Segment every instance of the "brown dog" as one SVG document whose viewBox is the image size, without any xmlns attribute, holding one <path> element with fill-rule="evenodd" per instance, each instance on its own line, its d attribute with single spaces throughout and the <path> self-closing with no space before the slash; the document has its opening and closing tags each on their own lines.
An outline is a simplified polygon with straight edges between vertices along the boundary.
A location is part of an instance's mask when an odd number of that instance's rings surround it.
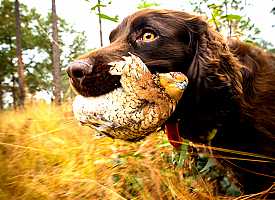
<svg viewBox="0 0 275 200">
<path fill-rule="evenodd" d="M 270 186 L 274 180 L 275 118 L 275 56 L 260 49 L 237 41 L 226 42 L 221 35 L 213 30 L 202 18 L 183 12 L 167 10 L 153 10 L 147 9 L 135 13 L 127 18 L 115 29 L 110 33 L 110 45 L 84 55 L 68 67 L 68 73 L 73 86 L 82 96 L 99 96 L 120 87 L 120 76 L 112 76 L 109 72 L 109 62 L 119 60 L 130 52 L 139 56 L 152 72 L 162 72 L 179 71 L 185 73 L 189 80 L 189 84 L 173 115 L 169 118 L 169 123 L 179 123 L 180 133 L 183 138 L 187 138 L 195 142 L 208 144 L 209 132 L 217 130 L 216 137 L 210 142 L 214 146 L 236 151 L 229 153 L 216 152 L 229 157 L 238 158 L 230 161 L 225 159 L 239 178 L 246 192 L 257 192 Z"/>
</svg>

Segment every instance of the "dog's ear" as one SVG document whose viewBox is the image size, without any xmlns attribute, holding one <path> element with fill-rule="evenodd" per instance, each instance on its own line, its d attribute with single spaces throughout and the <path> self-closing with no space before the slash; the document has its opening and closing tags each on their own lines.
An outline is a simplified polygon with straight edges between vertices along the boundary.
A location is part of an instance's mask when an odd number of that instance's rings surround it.
<svg viewBox="0 0 275 200">
<path fill-rule="evenodd" d="M 195 50 L 195 54 L 192 61 L 191 66 L 190 64 L 189 68 L 187 72 L 187 75 L 191 82 L 196 82 L 196 86 L 199 86 L 200 82 L 201 82 L 200 79 L 201 76 L 199 75 L 201 74 L 200 71 L 200 66 L 202 66 L 202 61 L 199 61 L 200 58 L 199 53 L 200 55 L 199 50 L 199 45 L 197 41 L 196 43 Z"/>
<path fill-rule="evenodd" d="M 209 38 L 209 30 L 208 23 L 200 17 L 195 16 L 187 19 L 184 24 L 185 28 L 189 31 L 189 36 L 190 48 L 192 48 L 194 53 L 192 62 L 188 69 L 187 74 L 189 78 L 191 81 L 196 83 L 196 87 L 200 86 L 202 75 L 203 77 L 203 69 L 207 67 L 211 62 L 211 55 L 206 55 L 211 52 L 211 48 L 208 43 L 213 38 Z M 218 54 L 217 57 L 218 59 Z M 215 57 L 217 56 L 212 56 Z"/>
<path fill-rule="evenodd" d="M 198 35 L 202 34 L 208 30 L 208 24 L 202 17 L 198 16 L 193 16 L 191 15 L 187 18 L 185 18 L 184 23 L 185 28 L 190 32 L 196 35 Z"/>
<path fill-rule="evenodd" d="M 193 41 L 193 47 L 195 50 L 192 62 L 187 71 L 187 75 L 191 82 L 198 88 L 204 89 L 205 88 L 210 88 L 214 90 L 224 88 L 231 88 L 235 96 L 239 96 L 242 92 L 242 88 L 241 83 L 242 79 L 240 71 L 242 67 L 238 61 L 233 55 L 230 51 L 229 48 L 224 39 L 221 35 L 210 27 L 206 25 L 207 26 L 203 27 L 207 29 L 194 36 Z M 195 30 L 195 28 L 191 26 L 192 29 Z"/>
<path fill-rule="evenodd" d="M 173 18 L 178 26 L 176 27 L 181 27 L 179 28 L 181 35 L 181 36 L 190 47 L 195 48 L 194 45 L 195 43 L 193 42 L 208 30 L 208 24 L 202 17 L 189 14 L 190 13 L 180 12 L 175 12 Z"/>
</svg>

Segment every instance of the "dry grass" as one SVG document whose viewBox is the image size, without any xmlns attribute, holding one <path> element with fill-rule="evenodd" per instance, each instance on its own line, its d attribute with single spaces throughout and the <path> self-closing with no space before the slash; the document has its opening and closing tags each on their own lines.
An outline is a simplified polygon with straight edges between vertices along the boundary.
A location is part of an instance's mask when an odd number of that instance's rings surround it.
<svg viewBox="0 0 275 200">
<path fill-rule="evenodd" d="M 183 180 L 180 169 L 176 169 L 169 160 L 172 152 L 172 148 L 163 134 L 155 134 L 138 143 L 129 143 L 119 140 L 104 138 L 99 139 L 94 137 L 90 128 L 79 126 L 73 119 L 70 106 L 57 107 L 41 103 L 37 103 L 29 106 L 23 111 L 5 111 L 0 114 L 0 160 L 1 164 L 0 171 L 0 199 L 32 200 L 36 199 L 41 200 L 64 199 L 68 200 L 103 199 L 144 199 L 148 200 L 153 199 L 218 199 L 222 197 L 215 197 L 207 190 L 207 186 L 201 182 L 200 187 L 194 188 L 192 193 L 188 187 L 191 181 Z"/>
</svg>

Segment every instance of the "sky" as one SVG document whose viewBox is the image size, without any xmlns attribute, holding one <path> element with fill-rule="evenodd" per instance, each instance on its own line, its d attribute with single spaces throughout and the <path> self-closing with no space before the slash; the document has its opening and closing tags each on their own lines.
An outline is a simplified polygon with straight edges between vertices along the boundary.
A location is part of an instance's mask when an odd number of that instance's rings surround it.
<svg viewBox="0 0 275 200">
<path fill-rule="evenodd" d="M 99 38 L 99 33 L 98 20 L 97 16 L 93 13 L 91 11 L 92 4 L 91 4 L 84 0 L 56 0 L 57 14 L 73 26 L 76 31 L 84 31 L 88 39 L 87 48 L 90 49 L 100 47 Z M 260 37 L 268 41 L 272 42 L 275 47 L 275 28 L 271 28 L 275 23 L 275 15 L 270 14 L 270 10 L 275 6 L 275 0 L 245 0 L 252 4 L 246 8 L 246 15 L 251 18 L 251 19 L 261 31 Z M 105 8 L 103 8 L 103 12 L 113 16 L 118 15 L 120 22 L 125 17 L 137 11 L 137 6 L 140 0 L 112 0 L 112 4 Z M 178 10 L 184 10 L 188 12 L 192 11 L 189 0 L 152 0 L 148 2 L 156 2 L 160 4 L 160 8 L 164 8 Z M 20 2 L 26 4 L 30 7 L 36 8 L 38 12 L 44 15 L 51 10 L 51 0 L 21 0 Z M 103 20 L 103 39 L 104 46 L 109 44 L 108 37 L 111 30 L 115 28 L 117 24 L 111 21 Z M 92 2 L 98 2 L 95 0 L 89 0 Z M 110 0 L 103 0 L 103 2 L 107 2 Z"/>
</svg>

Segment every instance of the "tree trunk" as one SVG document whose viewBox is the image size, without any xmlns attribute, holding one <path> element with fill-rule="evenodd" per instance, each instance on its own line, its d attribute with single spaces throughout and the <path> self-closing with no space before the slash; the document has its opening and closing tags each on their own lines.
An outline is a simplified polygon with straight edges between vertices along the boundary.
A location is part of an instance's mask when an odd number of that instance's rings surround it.
<svg viewBox="0 0 275 200">
<path fill-rule="evenodd" d="M 56 7 L 55 0 L 52 0 L 52 43 L 52 48 L 53 56 L 52 54 L 53 68 L 53 90 L 54 100 L 57 105 L 60 105 L 61 103 L 61 80 L 60 73 L 61 75 L 60 64 L 60 51 L 58 43 L 58 33 L 57 22 L 58 20 L 56 12 Z"/>
<path fill-rule="evenodd" d="M 98 6 L 98 10 L 99 24 L 99 28 L 100 38 L 100 42 L 101 48 L 103 46 L 103 42 L 102 29 L 102 24 L 100 15 L 101 13 L 100 6 Z M 101 5 L 101 0 L 98 0 L 98 5 Z"/>
<path fill-rule="evenodd" d="M 16 84 L 16 79 L 13 73 L 12 78 L 12 88 L 11 89 L 13 101 L 13 108 L 16 109 L 17 105 L 17 99 Z"/>
<path fill-rule="evenodd" d="M 2 87 L 2 82 L 0 79 L 0 111 L 3 110 L 4 106 L 3 96 L 4 94 L 3 89 L 4 91 L 3 85 Z"/>
<path fill-rule="evenodd" d="M 16 51 L 18 66 L 18 76 L 19 82 L 18 80 L 19 86 L 19 99 L 18 103 L 20 107 L 24 107 L 25 97 L 25 90 L 24 71 L 24 64 L 22 59 L 22 55 L 21 38 L 22 40 L 21 33 L 21 25 L 19 8 L 19 4 L 18 0 L 15 0 L 15 8 L 16 26 Z"/>
</svg>

